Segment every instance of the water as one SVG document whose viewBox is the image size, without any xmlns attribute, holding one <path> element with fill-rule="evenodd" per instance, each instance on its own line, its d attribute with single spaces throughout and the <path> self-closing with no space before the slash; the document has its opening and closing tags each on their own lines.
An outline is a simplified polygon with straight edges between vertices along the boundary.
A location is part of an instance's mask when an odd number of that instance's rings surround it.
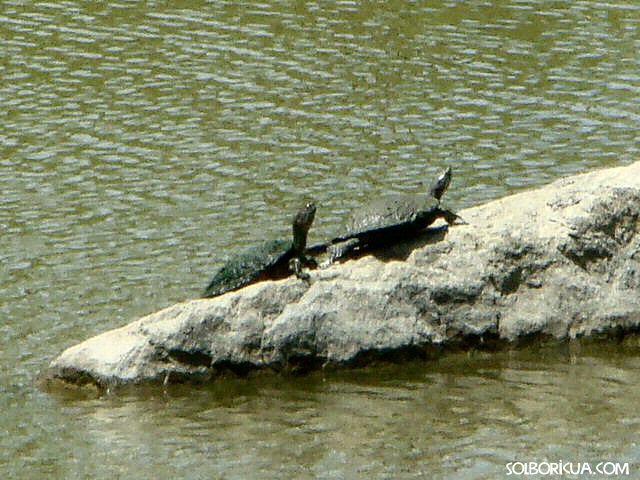
<svg viewBox="0 0 640 480">
<path fill-rule="evenodd" d="M 7 478 L 177 478 L 246 478 L 284 476 L 307 478 L 415 478 L 421 470 L 437 477 L 495 478 L 507 461 L 551 459 L 640 461 L 632 431 L 638 422 L 632 389 L 637 383 L 638 367 L 633 355 L 611 351 L 572 355 L 561 351 L 535 356 L 443 360 L 426 365 L 325 377 L 227 382 L 199 389 L 142 392 L 88 399 L 47 394 L 37 389 L 36 376 L 63 348 L 175 302 L 198 295 L 228 254 L 257 239 L 288 234 L 290 214 L 307 198 L 320 203 L 310 242 L 332 235 L 346 212 L 377 194 L 419 191 L 445 164 L 454 166 L 454 180 L 446 202 L 458 209 L 585 170 L 625 164 L 638 159 L 640 106 L 640 7 L 634 2 L 451 1 L 447 2 L 192 2 L 22 2 L 0 2 L 0 260 L 1 372 L 0 468 Z"/>
</svg>

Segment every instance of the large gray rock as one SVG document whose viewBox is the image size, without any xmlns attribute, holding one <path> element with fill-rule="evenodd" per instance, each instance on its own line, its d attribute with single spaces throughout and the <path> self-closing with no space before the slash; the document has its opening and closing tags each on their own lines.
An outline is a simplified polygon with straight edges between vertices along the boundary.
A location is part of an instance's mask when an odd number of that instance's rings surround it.
<svg viewBox="0 0 640 480">
<path fill-rule="evenodd" d="M 294 277 L 285 280 L 264 282 L 212 299 L 195 300 L 181 303 L 71 347 L 51 363 L 45 377 L 70 382 L 103 385 L 149 381 L 207 380 L 225 371 L 244 372 L 256 369 L 287 370 L 360 363 L 382 357 L 390 359 L 409 354 L 426 355 L 443 346 L 511 342 L 523 337 L 540 336 L 562 339 L 634 331 L 640 324 L 640 237 L 637 233 L 640 208 L 640 162 L 626 167 L 608 169 L 564 179 L 540 189 L 518 194 L 459 212 L 469 225 L 454 226 L 441 236 L 428 235 L 361 258 L 312 272 L 309 284 Z"/>
</svg>

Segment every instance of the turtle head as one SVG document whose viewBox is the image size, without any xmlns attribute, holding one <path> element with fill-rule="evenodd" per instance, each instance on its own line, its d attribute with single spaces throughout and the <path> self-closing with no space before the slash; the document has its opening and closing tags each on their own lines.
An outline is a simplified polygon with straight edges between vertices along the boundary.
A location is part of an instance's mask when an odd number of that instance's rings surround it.
<svg viewBox="0 0 640 480">
<path fill-rule="evenodd" d="M 296 252 L 302 252 L 306 245 L 308 232 L 314 219 L 316 210 L 316 205 L 312 202 L 307 202 L 303 208 L 296 214 L 293 220 L 293 247 Z"/>
<path fill-rule="evenodd" d="M 447 189 L 451 181 L 452 170 L 450 166 L 432 183 L 429 190 L 429 194 L 435 198 L 439 201 L 444 193 Z"/>
</svg>

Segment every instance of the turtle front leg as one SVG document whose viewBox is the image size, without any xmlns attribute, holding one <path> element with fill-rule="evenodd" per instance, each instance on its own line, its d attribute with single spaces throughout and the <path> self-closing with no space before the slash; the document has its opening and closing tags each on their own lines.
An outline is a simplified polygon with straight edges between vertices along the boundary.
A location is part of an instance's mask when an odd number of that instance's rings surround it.
<svg viewBox="0 0 640 480">
<path fill-rule="evenodd" d="M 289 270 L 293 272 L 296 276 L 298 278 L 306 281 L 310 279 L 310 274 L 309 276 L 308 270 L 303 269 L 303 263 L 307 265 L 315 265 L 315 261 L 306 257 L 294 257 L 289 260 L 288 267 L 289 265 Z"/>
<path fill-rule="evenodd" d="M 467 222 L 458 215 L 453 212 L 449 210 L 443 209 L 442 212 L 443 212 L 443 216 L 446 222 L 450 225 L 458 224 L 459 225 L 468 225 L 468 222 Z"/>
</svg>

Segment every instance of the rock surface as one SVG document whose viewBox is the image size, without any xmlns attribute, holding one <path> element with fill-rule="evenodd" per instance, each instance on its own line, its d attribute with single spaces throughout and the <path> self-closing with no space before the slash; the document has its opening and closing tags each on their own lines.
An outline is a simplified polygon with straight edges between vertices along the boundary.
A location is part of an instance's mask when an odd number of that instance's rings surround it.
<svg viewBox="0 0 640 480">
<path fill-rule="evenodd" d="M 563 179 L 545 187 L 511 196 L 459 212 L 467 223 L 436 234 L 431 234 L 321 270 L 314 270 L 308 283 L 293 277 L 284 280 L 263 282 L 216 298 L 183 302 L 67 349 L 51 363 L 44 377 L 77 384 L 107 385 L 153 381 L 209 380 L 224 372 L 244 373 L 256 369 L 284 370 L 309 369 L 330 365 L 361 364 L 376 358 L 395 359 L 407 354 L 426 355 L 446 345 L 475 345 L 489 340 L 508 343 L 523 337 L 540 336 L 564 339 L 599 334 L 634 332 L 640 325 L 640 162 L 624 167 L 608 169 Z"/>
</svg>

